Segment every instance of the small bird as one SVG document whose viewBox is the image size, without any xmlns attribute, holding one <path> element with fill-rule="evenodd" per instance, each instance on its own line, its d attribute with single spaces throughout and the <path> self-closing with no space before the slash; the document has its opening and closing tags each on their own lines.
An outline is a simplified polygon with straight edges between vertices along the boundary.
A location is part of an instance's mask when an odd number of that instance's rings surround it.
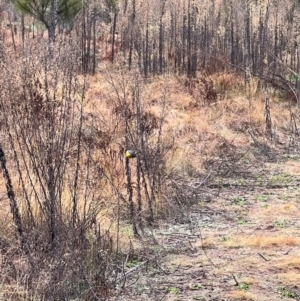
<svg viewBox="0 0 300 301">
<path fill-rule="evenodd" d="M 131 159 L 131 158 L 135 158 L 136 157 L 136 153 L 132 150 L 126 150 L 125 154 L 126 158 Z"/>
</svg>

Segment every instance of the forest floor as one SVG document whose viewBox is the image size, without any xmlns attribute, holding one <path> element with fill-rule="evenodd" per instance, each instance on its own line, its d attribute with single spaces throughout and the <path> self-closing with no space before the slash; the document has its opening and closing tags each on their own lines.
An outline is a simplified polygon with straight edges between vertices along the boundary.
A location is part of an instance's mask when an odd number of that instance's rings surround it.
<svg viewBox="0 0 300 301">
<path fill-rule="evenodd" d="M 178 301 L 203 300 L 252 300 L 259 301 L 300 300 L 300 186 L 300 157 L 277 154 L 271 157 L 257 159 L 244 165 L 240 172 L 232 173 L 214 180 L 219 185 L 208 184 L 205 190 L 211 197 L 203 200 L 182 211 L 182 215 L 172 220 L 161 222 L 157 228 L 148 231 L 148 235 L 140 241 L 133 241 L 136 257 L 127 261 L 125 271 L 126 277 L 120 279 L 119 292 L 108 300 L 144 300 Z"/>
</svg>

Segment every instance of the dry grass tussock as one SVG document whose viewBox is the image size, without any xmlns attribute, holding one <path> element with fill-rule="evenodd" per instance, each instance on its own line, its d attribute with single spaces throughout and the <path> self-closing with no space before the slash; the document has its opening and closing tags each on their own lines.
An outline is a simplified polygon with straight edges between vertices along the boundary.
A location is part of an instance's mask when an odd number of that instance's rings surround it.
<svg viewBox="0 0 300 301">
<path fill-rule="evenodd" d="M 226 246 L 232 248 L 245 248 L 249 247 L 264 248 L 271 248 L 273 247 L 286 245 L 287 246 L 296 246 L 300 243 L 300 239 L 298 237 L 292 236 L 288 236 L 278 235 L 271 237 L 273 236 L 254 235 L 256 236 L 246 237 L 242 236 L 238 237 L 235 237 L 225 243 Z"/>
<path fill-rule="evenodd" d="M 296 257 L 291 257 L 287 259 L 283 260 L 282 259 L 278 260 L 277 261 L 277 262 L 273 265 L 279 269 L 284 269 L 286 268 L 291 271 L 293 270 L 297 270 L 296 271 L 300 269 L 300 258 L 295 256 Z"/>
<path fill-rule="evenodd" d="M 298 218 L 300 215 L 300 211 L 298 206 L 293 202 L 286 202 L 288 203 L 280 204 L 276 204 L 268 206 L 267 208 L 259 213 L 257 214 L 264 216 L 273 216 L 271 215 L 274 211 L 275 212 L 277 213 L 276 218 L 278 219 L 282 217 L 286 217 L 293 216 L 293 218 Z"/>
<path fill-rule="evenodd" d="M 300 278 L 299 271 L 297 270 L 295 271 L 287 271 L 278 275 L 279 280 L 281 281 L 286 285 L 293 286 L 297 286 L 299 284 Z"/>
<path fill-rule="evenodd" d="M 256 300 L 256 296 L 253 294 L 249 292 L 243 291 L 233 291 L 232 293 L 231 291 L 230 298 L 233 300 Z"/>
</svg>

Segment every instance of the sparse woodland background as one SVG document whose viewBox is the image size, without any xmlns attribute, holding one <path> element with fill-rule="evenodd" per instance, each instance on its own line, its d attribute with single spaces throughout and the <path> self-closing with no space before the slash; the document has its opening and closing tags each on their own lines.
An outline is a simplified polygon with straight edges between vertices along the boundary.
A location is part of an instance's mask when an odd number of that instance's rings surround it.
<svg viewBox="0 0 300 301">
<path fill-rule="evenodd" d="M 239 152 L 238 147 L 245 140 L 235 141 L 233 133 L 227 141 L 220 133 L 210 132 L 208 120 L 222 112 L 228 112 L 228 127 L 249 136 L 262 152 L 268 152 L 269 147 L 285 137 L 289 149 L 298 150 L 298 119 L 297 110 L 300 94 L 299 70 L 300 58 L 299 48 L 300 2 L 287 0 L 238 0 L 155 0 L 151 1 L 129 0 L 117 0 L 70 2 L 74 11 L 63 11 L 69 1 L 30 1 L 22 3 L 39 3 L 40 14 L 28 14 L 15 2 L 0 0 L 0 159 L 2 174 L 1 180 L 0 259 L 0 300 L 105 300 L 124 279 L 124 264 L 133 253 L 133 248 L 128 238 L 124 238 L 124 228 L 136 237 L 147 237 L 147 228 L 156 225 L 161 218 L 180 218 L 182 211 L 200 197 L 205 197 L 205 185 L 216 175 L 225 175 L 238 169 L 243 152 Z M 238 105 L 231 101 L 218 105 L 234 90 L 243 93 L 245 99 Z M 279 109 L 271 115 L 269 97 L 275 97 L 286 110 Z M 124 160 L 125 149 L 135 149 L 138 154 L 136 159 Z"/>
</svg>

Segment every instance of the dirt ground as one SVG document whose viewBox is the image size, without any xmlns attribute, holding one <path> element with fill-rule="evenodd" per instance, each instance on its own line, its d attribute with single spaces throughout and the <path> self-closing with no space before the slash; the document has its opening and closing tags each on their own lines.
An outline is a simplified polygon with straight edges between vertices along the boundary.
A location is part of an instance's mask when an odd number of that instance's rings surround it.
<svg viewBox="0 0 300 301">
<path fill-rule="evenodd" d="M 135 244 L 140 246 L 135 249 L 136 257 L 128 261 L 125 268 L 126 277 L 121 276 L 117 293 L 108 300 L 145 301 L 151 300 L 172 301 L 210 300 L 208 301 L 235 300 L 275 301 L 290 299 L 300 300 L 300 188 L 300 157 L 283 155 L 274 157 L 270 160 L 259 160 L 243 167 L 241 172 L 232 173 L 214 180 L 218 185 L 211 183 L 204 189 L 211 197 L 199 201 L 187 210 L 183 210 L 182 216 L 160 224 L 157 228 L 149 229 L 145 238 Z"/>
</svg>

